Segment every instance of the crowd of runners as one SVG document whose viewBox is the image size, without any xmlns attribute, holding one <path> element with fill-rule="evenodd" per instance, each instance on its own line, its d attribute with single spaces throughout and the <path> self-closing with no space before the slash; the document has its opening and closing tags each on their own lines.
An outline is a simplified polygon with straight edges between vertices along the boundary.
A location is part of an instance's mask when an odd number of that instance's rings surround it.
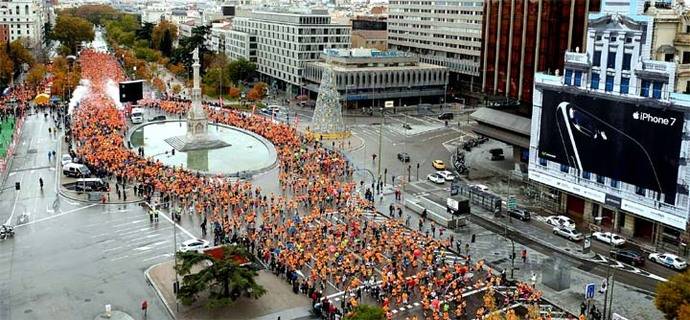
<svg viewBox="0 0 690 320">
<path fill-rule="evenodd" d="M 406 227 L 401 220 L 391 219 L 379 222 L 368 219 L 370 203 L 361 197 L 352 178 L 352 166 L 342 155 L 326 148 L 319 142 L 297 132 L 295 128 L 266 118 L 231 110 L 207 107 L 209 120 L 252 131 L 270 140 L 275 146 L 278 153 L 280 194 L 268 194 L 247 181 L 240 180 L 233 182 L 222 177 L 202 176 L 140 156 L 137 151 L 128 149 L 124 140 L 127 124 L 122 110 L 118 110 L 105 92 L 106 80 L 121 81 L 124 76 L 115 58 L 109 54 L 86 50 L 80 54 L 82 77 L 90 81 L 91 91 L 74 111 L 72 117 L 72 129 L 75 152 L 90 165 L 104 169 L 120 180 L 145 186 L 147 190 L 158 194 L 186 213 L 201 215 L 213 225 L 214 234 L 222 239 L 244 239 L 255 255 L 275 272 L 289 280 L 297 290 L 309 296 L 327 318 L 346 312 L 359 304 L 363 291 L 381 305 L 389 318 L 393 317 L 394 311 L 419 301 L 425 319 L 460 319 L 482 317 L 490 311 L 482 305 L 470 311 L 463 294 L 505 284 L 505 278 L 480 261 L 448 263 L 443 256 L 450 244 L 448 240 L 441 241 Z M 519 284 L 511 294 L 496 304 L 503 306 L 519 301 L 527 304 L 540 301 L 540 293 L 529 285 Z M 169 99 L 160 101 L 150 100 L 142 104 L 182 116 L 190 106 L 189 101 Z M 343 298 L 339 309 L 328 297 L 328 292 L 339 292 Z"/>
</svg>

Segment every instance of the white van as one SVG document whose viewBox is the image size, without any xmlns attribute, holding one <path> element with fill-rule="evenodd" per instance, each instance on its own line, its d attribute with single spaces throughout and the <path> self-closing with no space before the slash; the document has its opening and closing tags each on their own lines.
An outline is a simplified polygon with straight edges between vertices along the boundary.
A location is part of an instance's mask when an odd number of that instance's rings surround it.
<svg viewBox="0 0 690 320">
<path fill-rule="evenodd" d="M 130 117 L 133 124 L 139 124 L 143 122 L 144 120 L 144 110 L 141 108 L 133 108 Z"/>
</svg>

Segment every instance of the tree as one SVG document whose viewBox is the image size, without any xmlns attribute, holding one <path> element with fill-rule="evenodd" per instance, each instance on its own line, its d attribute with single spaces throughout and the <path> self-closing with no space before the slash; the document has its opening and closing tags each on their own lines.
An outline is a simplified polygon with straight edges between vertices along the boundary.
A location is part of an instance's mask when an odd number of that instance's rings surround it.
<svg viewBox="0 0 690 320">
<path fill-rule="evenodd" d="M 139 39 L 146 40 L 148 45 L 150 46 L 152 37 L 153 30 L 156 25 L 152 23 L 148 22 L 145 22 L 141 27 L 138 31 L 137 29 L 136 37 Z"/>
<path fill-rule="evenodd" d="M 31 87 L 36 87 L 41 83 L 45 76 L 47 71 L 45 65 L 41 64 L 36 64 L 29 70 L 26 76 L 25 80 L 27 84 Z"/>
<path fill-rule="evenodd" d="M 655 304 L 658 309 L 665 314 L 667 319 L 673 319 L 678 315 L 681 310 L 681 306 L 690 304 L 690 269 L 684 272 L 673 276 L 666 282 L 660 282 L 657 286 L 656 291 Z"/>
<path fill-rule="evenodd" d="M 251 88 L 247 94 L 247 98 L 252 101 L 258 101 L 262 100 L 265 96 L 267 89 L 267 84 L 263 82 L 258 82 Z"/>
<path fill-rule="evenodd" d="M 79 7 L 65 10 L 63 12 L 70 15 L 84 19 L 95 25 L 105 25 L 106 20 L 116 20 L 123 14 L 109 5 L 93 4 L 95 5 L 83 5 Z"/>
<path fill-rule="evenodd" d="M 253 63 L 243 58 L 241 58 L 231 62 L 228 66 L 228 73 L 230 78 L 233 82 L 237 82 L 241 80 L 247 80 L 253 75 L 256 70 L 256 65 Z"/>
<path fill-rule="evenodd" d="M 343 319 L 350 320 L 381 320 L 385 319 L 385 314 L 382 308 L 374 306 L 363 304 L 356 307 L 349 313 Z"/>
<path fill-rule="evenodd" d="M 250 254 L 244 247 L 228 245 L 222 248 L 222 256 L 218 259 L 206 254 L 194 251 L 182 252 L 177 253 L 178 262 L 174 269 L 183 277 L 178 293 L 178 298 L 183 304 L 188 305 L 196 301 L 201 293 L 209 292 L 207 306 L 212 307 L 224 306 L 230 304 L 242 295 L 257 299 L 267 292 L 262 286 L 256 283 L 254 278 L 259 274 L 248 266 L 241 265 L 240 262 L 248 261 Z M 192 267 L 203 267 L 196 273 L 192 273 Z"/>
<path fill-rule="evenodd" d="M 163 51 L 161 47 L 165 44 L 163 42 L 165 35 L 166 31 L 168 31 L 170 36 L 170 48 L 172 48 L 172 41 L 177 37 L 178 31 L 177 26 L 171 22 L 166 20 L 163 20 L 157 24 L 153 29 L 151 37 L 151 43 L 153 48 Z"/>
<path fill-rule="evenodd" d="M 233 86 L 228 89 L 228 94 L 230 98 L 235 99 L 239 98 L 241 94 L 241 90 L 238 88 Z"/>
<path fill-rule="evenodd" d="M 43 43 L 44 45 L 48 45 L 53 39 L 52 38 L 52 25 L 49 21 L 45 23 L 44 22 L 43 35 Z"/>
<path fill-rule="evenodd" d="M 62 14 L 57 17 L 56 25 L 54 29 L 52 38 L 59 41 L 68 49 L 70 54 L 75 54 L 77 50 L 77 45 L 82 42 L 87 41 L 92 41 L 94 37 L 93 25 L 88 21 L 81 18 L 63 14 Z"/>
<path fill-rule="evenodd" d="M 172 53 L 173 47 L 173 40 L 171 31 L 167 28 L 164 32 L 163 37 L 161 40 L 160 46 L 160 50 L 163 55 L 167 57 L 170 57 Z"/>
<path fill-rule="evenodd" d="M 686 304 L 688 303 L 681 305 L 678 311 L 677 318 L 678 319 L 690 319 L 690 304 Z"/>
<path fill-rule="evenodd" d="M 176 83 L 172 87 L 172 92 L 177 95 L 178 94 L 182 91 L 182 87 L 181 85 Z"/>
<path fill-rule="evenodd" d="M 14 74 L 14 63 L 10 57 L 7 49 L 8 45 L 6 44 L 0 44 L 0 88 L 3 88 L 9 85 Z"/>
<path fill-rule="evenodd" d="M 27 47 L 24 43 L 22 39 L 18 39 L 11 42 L 10 45 L 9 54 L 13 61 L 15 68 L 15 72 L 19 72 L 23 64 L 33 65 L 35 61 L 33 56 Z"/>
</svg>

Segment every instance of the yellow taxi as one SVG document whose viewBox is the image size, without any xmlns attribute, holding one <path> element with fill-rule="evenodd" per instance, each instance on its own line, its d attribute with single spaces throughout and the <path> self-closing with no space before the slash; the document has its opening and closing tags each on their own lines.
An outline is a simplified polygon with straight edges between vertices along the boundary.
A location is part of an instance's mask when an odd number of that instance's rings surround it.
<svg viewBox="0 0 690 320">
<path fill-rule="evenodd" d="M 446 167 L 444 162 L 441 160 L 433 160 L 432 163 L 432 165 L 435 169 L 440 170 L 445 170 Z"/>
</svg>

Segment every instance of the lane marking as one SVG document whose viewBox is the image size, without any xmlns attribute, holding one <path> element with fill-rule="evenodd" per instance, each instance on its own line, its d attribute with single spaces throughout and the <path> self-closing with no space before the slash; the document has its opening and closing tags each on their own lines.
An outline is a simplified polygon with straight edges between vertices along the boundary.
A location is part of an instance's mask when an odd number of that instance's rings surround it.
<svg viewBox="0 0 690 320">
<path fill-rule="evenodd" d="M 22 224 L 15 226 L 15 228 L 21 227 L 41 222 L 57 218 L 67 214 L 73 213 L 79 211 L 93 207 L 98 205 L 100 204 L 92 204 L 87 206 L 67 211 L 51 216 L 39 219 Z"/>
</svg>

